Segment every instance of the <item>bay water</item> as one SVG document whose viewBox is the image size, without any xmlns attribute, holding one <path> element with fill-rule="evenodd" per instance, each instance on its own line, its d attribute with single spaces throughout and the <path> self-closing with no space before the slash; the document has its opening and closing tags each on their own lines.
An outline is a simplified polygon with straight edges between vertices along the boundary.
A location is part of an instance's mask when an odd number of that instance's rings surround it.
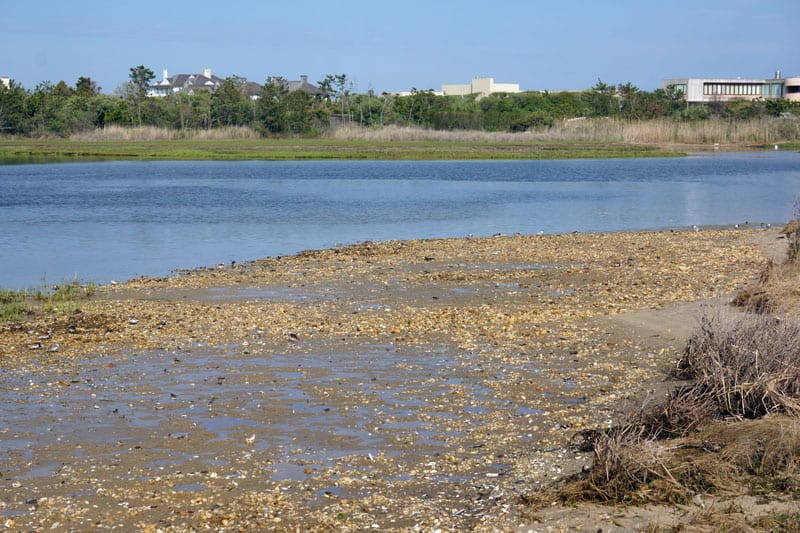
<svg viewBox="0 0 800 533">
<path fill-rule="evenodd" d="M 703 153 L 683 158 L 541 161 L 310 161 L 295 162 L 129 161 L 0 165 L 0 287 L 16 289 L 75 280 L 102 283 L 140 276 L 164 276 L 177 269 L 226 264 L 363 241 L 512 234 L 619 231 L 719 225 L 780 223 L 794 217 L 800 186 L 800 154 L 785 152 Z"/>
</svg>

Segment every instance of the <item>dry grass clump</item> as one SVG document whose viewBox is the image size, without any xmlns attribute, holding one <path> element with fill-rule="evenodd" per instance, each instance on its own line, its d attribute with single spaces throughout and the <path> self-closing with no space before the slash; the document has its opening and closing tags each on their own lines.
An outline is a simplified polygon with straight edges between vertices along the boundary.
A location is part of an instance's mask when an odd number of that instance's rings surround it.
<svg viewBox="0 0 800 533">
<path fill-rule="evenodd" d="M 70 136 L 70 140 L 79 141 L 89 141 L 93 142 L 102 141 L 145 141 L 168 140 L 173 139 L 177 132 L 173 130 L 151 126 L 125 127 L 114 125 L 110 125 L 102 128 L 75 133 Z"/>
<path fill-rule="evenodd" d="M 623 135 L 625 142 L 655 143 L 706 144 L 714 143 L 721 144 L 767 144 L 779 142 L 800 140 L 800 121 L 771 117 L 754 119 L 733 121 L 722 119 L 712 119 L 700 121 L 677 121 L 665 119 L 659 119 L 644 121 L 632 121 L 624 124 Z"/>
<path fill-rule="evenodd" d="M 530 132 L 513 133 L 499 132 L 488 132 L 480 130 L 457 130 L 447 131 L 405 126 L 388 125 L 383 127 L 373 128 L 364 128 L 356 126 L 343 127 L 332 130 L 329 135 L 336 140 L 378 142 L 422 142 L 426 141 L 449 142 L 528 142 L 535 140 Z"/>
<path fill-rule="evenodd" d="M 765 144 L 800 140 L 800 122 L 772 117 L 734 121 L 719 119 L 712 119 L 701 121 L 679 121 L 667 119 L 657 119 L 642 121 L 629 121 L 613 118 L 602 117 L 594 118 L 581 117 L 556 122 L 552 127 L 515 133 L 474 130 L 461 130 L 447 131 L 426 129 L 421 127 L 392 125 L 366 128 L 351 126 L 332 130 L 329 135 L 338 140 L 359 140 L 373 142 L 413 142 L 417 141 L 464 142 L 612 142 L 656 144 L 685 144 L 696 145 L 721 144 Z"/>
<path fill-rule="evenodd" d="M 226 126 L 212 129 L 194 130 L 190 130 L 184 134 L 184 138 L 198 140 L 252 140 L 261 138 L 260 134 L 252 128 L 247 126 Z"/>
<path fill-rule="evenodd" d="M 778 313 L 796 317 L 800 311 L 800 255 L 800 219 L 796 219 L 789 222 L 779 233 L 788 240 L 787 255 L 782 263 L 776 264 L 771 261 L 766 266 L 757 283 L 739 292 L 733 300 L 734 304 L 751 312 L 760 313 Z M 795 210 L 800 212 L 800 205 Z"/>
<path fill-rule="evenodd" d="M 721 311 L 701 318 L 697 331 L 690 339 L 675 372 L 676 377 L 692 380 L 691 384 L 678 388 L 665 401 L 649 404 L 629 416 L 626 424 L 603 431 L 587 431 L 579 435 L 581 449 L 593 451 L 593 467 L 562 489 L 560 496 L 567 500 L 597 500 L 607 502 L 687 502 L 697 493 L 734 492 L 748 486 L 777 490 L 800 491 L 800 418 L 800 323 L 764 315 L 726 313 Z"/>
<path fill-rule="evenodd" d="M 757 418 L 773 412 L 785 412 L 795 416 L 800 415 L 800 345 L 800 323 L 794 320 L 784 320 L 768 315 L 719 313 L 701 318 L 698 331 L 691 337 L 677 369 L 679 377 L 694 379 L 696 392 L 713 400 L 722 416 Z"/>
<path fill-rule="evenodd" d="M 559 492 L 559 497 L 566 501 L 593 501 L 642 504 L 647 503 L 688 503 L 699 494 L 731 495 L 744 493 L 763 494 L 776 491 L 794 493 L 800 490 L 800 421 L 782 414 L 736 422 L 716 420 L 689 436 L 665 441 L 642 437 L 640 431 L 627 426 L 611 430 L 594 444 L 594 462 L 592 468 L 566 484 Z"/>
<path fill-rule="evenodd" d="M 114 125 L 109 125 L 102 128 L 75 133 L 70 136 L 70 140 L 95 142 L 108 141 L 155 141 L 181 139 L 192 140 L 248 140 L 257 139 L 261 137 L 254 129 L 246 126 L 233 126 L 210 129 L 188 130 L 176 130 L 167 128 L 150 126 L 125 127 Z"/>
</svg>

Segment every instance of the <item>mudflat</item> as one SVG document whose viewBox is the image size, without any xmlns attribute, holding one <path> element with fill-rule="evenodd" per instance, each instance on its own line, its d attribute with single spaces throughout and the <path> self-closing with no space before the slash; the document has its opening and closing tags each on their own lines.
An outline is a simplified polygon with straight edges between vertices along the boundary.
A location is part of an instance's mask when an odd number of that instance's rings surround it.
<svg viewBox="0 0 800 533">
<path fill-rule="evenodd" d="M 521 503 L 520 497 L 556 482 L 588 465 L 592 458 L 569 447 L 577 431 L 617 424 L 626 410 L 665 390 L 665 378 L 703 307 L 725 306 L 731 293 L 751 281 L 765 264 L 764 245 L 772 245 L 776 235 L 756 229 L 522 236 L 370 243 L 185 272 L 163 279 L 139 279 L 103 288 L 76 313 L 38 316 L 0 326 L 0 366 L 3 375 L 0 421 L 0 523 L 17 530 L 387 530 L 529 530 L 613 527 L 613 512 L 538 513 Z M 645 513 L 625 527 L 647 526 Z"/>
</svg>

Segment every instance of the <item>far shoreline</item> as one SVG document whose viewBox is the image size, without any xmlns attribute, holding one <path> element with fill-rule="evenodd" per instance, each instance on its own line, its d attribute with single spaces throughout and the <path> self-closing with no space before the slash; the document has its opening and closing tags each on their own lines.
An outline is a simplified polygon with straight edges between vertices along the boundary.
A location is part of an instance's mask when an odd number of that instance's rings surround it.
<svg viewBox="0 0 800 533">
<path fill-rule="evenodd" d="M 260 161 L 390 160 L 394 161 L 413 160 L 540 160 L 684 157 L 694 152 L 737 151 L 755 151 L 766 150 L 764 146 L 748 144 L 713 145 L 679 144 L 651 144 L 620 142 L 530 141 L 488 141 L 484 142 L 432 140 L 418 141 L 376 141 L 342 140 L 322 138 L 312 139 L 187 140 L 183 139 L 139 141 L 134 140 L 102 141 L 75 141 L 67 139 L 16 139 L 0 138 L 0 164 L 48 163 L 110 161 L 157 161 L 161 160 L 214 161 Z"/>
</svg>

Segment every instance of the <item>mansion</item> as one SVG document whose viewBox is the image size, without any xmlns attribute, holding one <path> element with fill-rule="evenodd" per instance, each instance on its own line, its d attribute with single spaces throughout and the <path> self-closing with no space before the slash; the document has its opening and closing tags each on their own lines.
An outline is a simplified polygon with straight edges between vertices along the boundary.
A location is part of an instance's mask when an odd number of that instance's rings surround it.
<svg viewBox="0 0 800 533">
<path fill-rule="evenodd" d="M 225 80 L 213 74 L 210 68 L 204 68 L 202 73 L 169 75 L 167 69 L 163 70 L 162 80 L 151 84 L 146 95 L 153 97 L 165 97 L 172 94 L 196 94 L 200 92 L 214 93 Z M 309 82 L 307 75 L 301 75 L 299 80 L 293 81 L 278 77 L 273 78 L 289 92 L 302 91 L 312 96 L 323 96 L 325 92 Z M 257 99 L 263 90 L 262 85 L 256 82 L 246 81 L 244 87 L 245 94 L 250 98 Z"/>
</svg>

